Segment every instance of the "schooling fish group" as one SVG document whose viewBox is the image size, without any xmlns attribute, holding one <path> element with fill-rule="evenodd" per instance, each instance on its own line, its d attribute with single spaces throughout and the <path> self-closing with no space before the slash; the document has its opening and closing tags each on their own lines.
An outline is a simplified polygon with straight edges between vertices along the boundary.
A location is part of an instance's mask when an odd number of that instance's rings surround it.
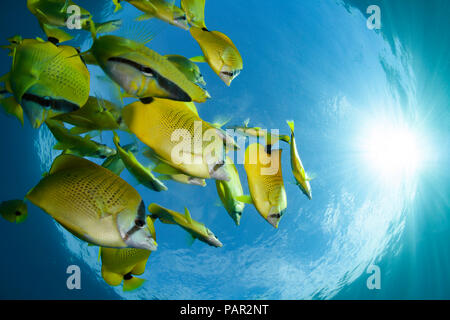
<svg viewBox="0 0 450 320">
<path fill-rule="evenodd" d="M 53 148 L 62 152 L 54 161 L 50 170 L 33 189 L 27 193 L 24 200 L 8 200 L 0 203 L 0 214 L 7 221 L 19 224 L 27 219 L 27 201 L 40 208 L 75 236 L 89 244 L 99 246 L 103 278 L 111 287 L 122 284 L 125 291 L 137 289 L 145 281 L 134 276 L 143 274 L 151 252 L 157 249 L 154 221 L 178 225 L 192 237 L 214 247 L 222 247 L 221 241 L 202 222 L 195 221 L 186 207 L 183 214 L 153 203 L 147 208 L 139 193 L 120 176 L 125 169 L 142 185 L 156 192 L 169 190 L 163 181 L 169 180 L 190 185 L 205 186 L 207 179 L 215 179 L 218 197 L 235 224 L 239 226 L 246 203 L 253 204 L 262 217 L 276 229 L 287 207 L 287 198 L 281 168 L 282 149 L 273 149 L 275 142 L 284 141 L 290 145 L 290 161 L 295 182 L 306 196 L 311 199 L 310 179 L 306 173 L 299 156 L 294 135 L 294 121 L 287 121 L 292 135 L 271 135 L 261 128 L 248 126 L 248 120 L 241 126 L 228 127 L 245 136 L 264 138 L 265 143 L 252 143 L 245 151 L 245 169 L 250 195 L 245 195 L 235 163 L 226 153 L 239 147 L 235 140 L 222 129 L 222 125 L 207 122 L 200 118 L 194 102 L 203 103 L 212 97 L 204 88 L 206 84 L 197 62 L 206 62 L 228 87 L 244 67 L 241 55 L 231 40 L 221 32 L 208 30 L 205 23 L 205 0 L 181 0 L 181 8 L 166 0 L 113 0 L 117 12 L 126 2 L 143 12 L 138 21 L 155 18 L 189 31 L 204 55 L 188 59 L 180 55 L 162 55 L 147 47 L 148 43 L 111 35 L 97 35 L 114 31 L 121 27 L 121 19 L 100 23 L 94 22 L 91 13 L 81 7 L 80 28 L 91 33 L 93 40 L 92 47 L 84 53 L 71 46 L 60 44 L 74 38 L 67 30 L 68 8 L 76 3 L 68 0 L 28 0 L 27 4 L 30 11 L 37 19 L 47 38 L 24 39 L 18 35 L 8 39 L 9 44 L 3 46 L 12 58 L 11 71 L 0 78 L 0 104 L 5 113 L 17 118 L 24 126 L 24 113 L 34 129 L 46 125 L 58 142 Z M 137 101 L 125 106 L 118 102 L 107 101 L 98 96 L 91 96 L 90 72 L 87 65 L 97 65 L 102 69 L 118 92 L 121 102 L 123 97 L 133 98 Z M 142 154 L 152 163 L 146 166 L 138 160 L 139 147 L 137 143 L 121 146 L 117 130 L 147 145 Z M 189 142 L 182 147 L 183 155 L 174 160 L 174 150 L 180 147 L 172 137 L 181 130 L 188 136 Z M 105 131 L 113 131 L 113 140 L 109 146 L 93 139 Z M 194 133 L 199 123 L 203 135 L 209 135 L 208 141 L 197 141 Z M 83 157 L 105 159 L 101 166 Z"/>
</svg>

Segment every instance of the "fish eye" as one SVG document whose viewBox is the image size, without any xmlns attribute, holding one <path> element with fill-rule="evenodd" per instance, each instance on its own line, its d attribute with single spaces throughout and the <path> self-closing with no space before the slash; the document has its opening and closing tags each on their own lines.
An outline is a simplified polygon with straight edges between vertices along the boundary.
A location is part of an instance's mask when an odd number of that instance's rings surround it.
<svg viewBox="0 0 450 320">
<path fill-rule="evenodd" d="M 20 216 L 21 214 L 21 212 L 17 211 L 15 213 L 16 216 Z"/>
<path fill-rule="evenodd" d="M 145 221 L 138 219 L 135 220 L 135 225 L 140 228 L 144 227 L 145 225 Z"/>
</svg>

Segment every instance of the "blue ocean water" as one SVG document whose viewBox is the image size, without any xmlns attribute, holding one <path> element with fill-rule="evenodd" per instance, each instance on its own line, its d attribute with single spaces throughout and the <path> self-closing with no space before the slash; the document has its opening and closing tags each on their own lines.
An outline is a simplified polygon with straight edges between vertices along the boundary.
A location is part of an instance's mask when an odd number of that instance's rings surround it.
<svg viewBox="0 0 450 320">
<path fill-rule="evenodd" d="M 158 251 L 151 254 L 144 277 L 148 280 L 140 290 L 125 294 L 120 287 L 111 288 L 101 279 L 97 248 L 88 246 L 60 227 L 44 212 L 29 204 L 29 221 L 19 226 L 0 221 L 2 262 L 0 268 L 0 298 L 57 299 L 426 299 L 450 299 L 449 201 L 450 41 L 448 37 L 450 4 L 447 0 L 421 1 L 358 0 L 350 1 L 313 0 L 295 1 L 207 1 L 205 15 L 208 29 L 223 31 L 233 40 L 244 60 L 244 69 L 228 88 L 206 65 L 200 65 L 212 99 L 199 107 L 200 116 L 209 121 L 231 118 L 234 125 L 250 117 L 250 124 L 289 133 L 286 119 L 295 119 L 297 144 L 304 166 L 316 177 L 311 181 L 313 200 L 308 200 L 291 181 L 288 146 L 283 146 L 283 170 L 288 200 L 288 209 L 276 230 L 263 220 L 252 206 L 247 205 L 239 227 L 235 226 L 224 209 L 219 206 L 214 182 L 209 181 L 205 188 L 168 183 L 169 191 L 158 194 L 136 185 L 146 204 L 155 202 L 178 211 L 188 206 L 194 219 L 204 222 L 224 244 L 223 248 L 213 248 L 197 241 L 190 247 L 181 228 L 156 223 Z M 16 120 L 0 113 L 1 139 L 0 201 L 20 198 L 37 183 L 58 153 L 52 150 L 54 140 L 46 129 L 33 130 L 26 121 L 23 128 Z M 392 137 L 386 134 L 390 128 L 406 128 L 414 133 L 420 160 L 413 172 L 401 175 L 378 164 L 384 160 L 382 153 L 375 164 L 367 160 L 367 149 L 373 143 L 368 132 L 384 138 L 379 144 L 388 145 Z M 133 22 L 139 12 L 127 3 L 117 16 L 126 21 L 120 33 L 131 36 L 138 23 L 156 35 L 148 46 L 162 54 L 181 54 L 189 58 L 202 53 L 187 31 L 153 21 Z M 26 1 L 1 3 L 0 38 L 6 45 L 6 39 L 16 34 L 26 37 L 44 36 L 36 20 L 26 8 Z M 100 21 L 113 17 L 111 1 L 79 1 L 79 5 L 89 9 Z M 66 285 L 68 266 L 75 264 L 82 269 L 82 290 L 69 290 Z M 99 69 L 92 68 L 92 93 L 109 94 Z M 367 8 L 377 4 L 381 13 L 381 29 L 369 29 Z M 380 288 L 370 290 L 367 285 L 372 265 L 379 266 Z M 90 45 L 89 35 L 80 31 L 73 44 L 87 50 Z M 0 74 L 9 72 L 11 60 L 4 51 L 0 53 Z M 244 169 L 239 165 L 241 181 L 248 193 Z M 111 134 L 104 134 L 101 141 L 111 144 Z M 121 176 L 131 182 L 131 177 L 125 173 Z"/>
</svg>

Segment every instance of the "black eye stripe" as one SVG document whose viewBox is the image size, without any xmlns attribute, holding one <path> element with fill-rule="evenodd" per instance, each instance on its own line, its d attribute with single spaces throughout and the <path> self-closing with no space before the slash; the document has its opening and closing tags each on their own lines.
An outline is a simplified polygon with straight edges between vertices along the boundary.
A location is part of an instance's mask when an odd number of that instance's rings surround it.
<svg viewBox="0 0 450 320">
<path fill-rule="evenodd" d="M 140 64 L 135 62 L 134 61 L 119 57 L 113 57 L 107 60 L 109 61 L 123 63 L 128 65 L 136 69 L 145 74 L 147 74 L 150 76 L 155 77 L 157 74 L 157 72 L 151 68 Z"/>
<path fill-rule="evenodd" d="M 177 101 L 184 101 L 188 102 L 192 101 L 191 97 L 182 89 L 175 83 L 159 74 L 159 73 L 150 67 L 144 66 L 138 63 L 124 58 L 118 57 L 113 57 L 108 59 L 108 61 L 121 63 L 126 64 L 136 69 L 145 75 L 151 75 L 159 85 L 162 88 L 168 92 L 169 92 L 173 95 L 169 98 Z"/>
<path fill-rule="evenodd" d="M 27 93 L 22 96 L 22 100 L 24 100 L 34 102 L 42 106 L 43 107 L 49 107 L 55 110 L 69 112 L 77 110 L 81 107 L 75 104 L 68 101 L 64 100 L 53 99 L 48 97 L 44 98 L 33 94 L 29 94 Z"/>
</svg>

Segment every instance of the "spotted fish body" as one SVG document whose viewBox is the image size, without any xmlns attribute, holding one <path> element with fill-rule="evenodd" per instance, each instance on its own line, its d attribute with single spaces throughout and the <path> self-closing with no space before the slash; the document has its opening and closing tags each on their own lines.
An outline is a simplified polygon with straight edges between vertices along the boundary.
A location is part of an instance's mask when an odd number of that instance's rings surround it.
<svg viewBox="0 0 450 320">
<path fill-rule="evenodd" d="M 234 78 L 238 76 L 243 67 L 242 57 L 234 44 L 226 35 L 218 31 L 210 31 L 204 28 L 191 27 L 190 32 L 192 36 L 198 43 L 204 55 L 206 61 L 212 69 L 222 80 L 225 84 L 229 86 Z"/>
<path fill-rule="evenodd" d="M 51 170 L 27 195 L 27 199 L 50 215 L 65 228 L 79 238 L 90 243 L 104 247 L 123 248 L 129 247 L 150 250 L 156 250 L 156 244 L 146 226 L 144 204 L 138 192 L 125 181 L 107 169 L 85 159 L 70 155 L 62 155 L 54 160 Z"/>
<path fill-rule="evenodd" d="M 163 161 L 168 163 L 173 167 L 190 176 L 206 179 L 210 178 L 227 181 L 228 177 L 222 167 L 224 162 L 223 156 L 224 138 L 217 129 L 205 122 L 184 103 L 161 99 L 155 99 L 147 105 L 137 101 L 123 108 L 123 119 L 130 131 L 136 135 L 138 139 L 151 148 Z"/>
<path fill-rule="evenodd" d="M 243 210 L 244 210 L 245 204 L 237 199 L 237 197 L 242 196 L 244 193 L 236 167 L 232 161 L 228 156 L 224 167 L 227 172 L 230 179 L 229 181 L 220 181 L 216 180 L 216 186 L 219 197 L 223 205 L 234 222 L 239 225 Z"/>
<path fill-rule="evenodd" d="M 89 97 L 90 85 L 90 76 L 87 68 L 79 56 L 75 48 L 68 46 L 56 46 L 52 43 L 37 39 L 25 39 L 23 40 L 14 40 L 11 47 L 13 54 L 13 63 L 8 78 L 8 84 L 16 100 L 23 108 L 34 127 L 39 127 L 46 118 L 48 109 L 58 112 L 71 112 L 80 108 L 86 103 Z"/>
<path fill-rule="evenodd" d="M 263 145 L 255 143 L 249 146 L 246 150 L 244 167 L 247 174 L 248 184 L 252 201 L 260 215 L 267 220 L 270 224 L 276 228 L 287 206 L 287 199 L 282 175 L 281 162 L 281 149 L 271 151 L 271 154 L 267 154 Z"/>
<path fill-rule="evenodd" d="M 210 97 L 207 92 L 187 79 L 185 75 L 165 57 L 148 48 L 144 44 L 123 38 L 109 35 L 100 37 L 94 41 L 91 51 L 97 62 L 107 75 L 116 82 L 130 95 L 143 99 L 150 97 L 164 98 L 173 100 L 191 102 L 189 101 L 204 102 Z"/>
</svg>

